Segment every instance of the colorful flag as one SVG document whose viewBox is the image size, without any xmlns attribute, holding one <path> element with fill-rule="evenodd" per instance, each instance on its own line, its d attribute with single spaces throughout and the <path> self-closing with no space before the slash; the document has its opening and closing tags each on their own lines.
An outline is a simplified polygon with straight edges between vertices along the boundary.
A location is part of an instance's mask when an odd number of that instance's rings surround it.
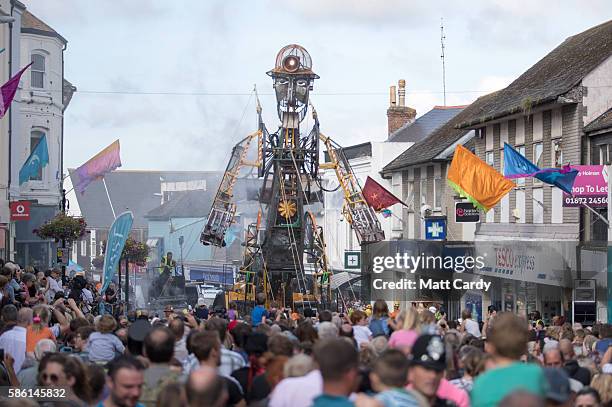
<svg viewBox="0 0 612 407">
<path fill-rule="evenodd" d="M 515 185 L 492 167 L 485 163 L 463 146 L 458 145 L 455 150 L 453 159 L 448 172 L 448 183 L 457 193 L 466 198 L 475 206 L 486 212 L 497 204 Z"/>
<path fill-rule="evenodd" d="M 401 203 L 405 205 L 404 203 L 381 185 L 368 176 L 364 187 L 362 191 L 364 198 L 370 207 L 371 206 L 377 212 L 397 203 Z"/>
<path fill-rule="evenodd" d="M 88 185 L 92 182 L 103 177 L 106 174 L 121 166 L 120 153 L 120 147 L 119 140 L 117 140 L 74 171 L 72 177 L 74 188 L 77 192 L 83 194 Z"/>
<path fill-rule="evenodd" d="M 508 144 L 504 142 L 504 177 L 512 179 L 530 177 L 534 177 L 544 182 L 558 187 L 570 195 L 576 177 L 579 171 L 572 168 L 568 165 L 558 168 L 549 168 L 541 169 L 534 164 Z"/>
<path fill-rule="evenodd" d="M 19 184 L 21 185 L 31 179 L 41 179 L 42 168 L 46 166 L 49 162 L 48 145 L 47 147 L 46 135 L 43 135 L 26 160 L 19 172 Z"/>
<path fill-rule="evenodd" d="M 0 101 L 0 118 L 2 118 L 8 110 L 14 97 L 20 81 L 20 79 L 25 70 L 32 65 L 32 62 L 18 72 L 3 85 L 0 87 L 2 97 Z"/>
<path fill-rule="evenodd" d="M 116 218 L 113 223 L 108 234 L 103 269 L 103 286 L 100 292 L 102 295 L 110 284 L 118 267 L 122 252 L 133 224 L 133 213 L 129 211 L 123 213 Z"/>
</svg>

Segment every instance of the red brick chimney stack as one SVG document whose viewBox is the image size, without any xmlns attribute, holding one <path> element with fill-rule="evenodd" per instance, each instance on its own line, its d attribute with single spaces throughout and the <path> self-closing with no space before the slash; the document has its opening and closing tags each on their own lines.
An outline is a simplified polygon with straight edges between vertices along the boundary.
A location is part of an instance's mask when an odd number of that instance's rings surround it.
<svg viewBox="0 0 612 407">
<path fill-rule="evenodd" d="M 399 103 L 396 103 L 396 86 L 390 86 L 390 105 L 387 111 L 388 121 L 388 134 L 390 135 L 398 129 L 408 123 L 412 123 L 415 119 L 417 111 L 409 107 L 405 106 L 405 80 L 402 79 L 398 81 L 398 89 L 397 94 Z"/>
</svg>

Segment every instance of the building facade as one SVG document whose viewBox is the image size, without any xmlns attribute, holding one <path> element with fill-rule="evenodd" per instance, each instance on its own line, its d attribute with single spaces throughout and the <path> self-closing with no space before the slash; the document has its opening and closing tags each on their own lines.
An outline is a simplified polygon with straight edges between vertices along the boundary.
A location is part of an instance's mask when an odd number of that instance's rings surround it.
<svg viewBox="0 0 612 407">
<path fill-rule="evenodd" d="M 31 67 L 23 75 L 11 108 L 10 177 L 10 201 L 29 201 L 31 205 L 30 219 L 13 222 L 11 237 L 14 242 L 14 258 L 18 263 L 43 268 L 51 266 L 55 261 L 54 242 L 40 240 L 32 231 L 60 212 L 63 165 L 63 128 L 64 112 L 75 88 L 71 86 L 65 86 L 64 73 L 64 52 L 67 46 L 66 39 L 27 10 L 14 7 L 13 14 L 16 20 L 14 24 L 13 37 L 15 51 L 12 56 L 13 62 L 10 68 L 13 74 L 31 62 Z M 20 185 L 18 174 L 24 163 L 43 136 L 46 136 L 49 160 L 36 177 Z"/>
<path fill-rule="evenodd" d="M 5 259 L 9 258 L 10 246 L 10 233 L 9 235 L 10 225 L 9 196 L 9 164 L 10 160 L 9 147 L 9 140 L 10 134 L 9 130 L 10 114 L 10 110 L 0 121 L 0 259 Z M 10 22 L 13 18 L 11 15 L 11 4 L 10 0 L 0 0 L 0 18 L 6 19 L 0 23 L 0 49 L 4 50 L 0 55 L 0 83 L 6 83 L 10 77 L 10 64 L 12 52 L 10 38 L 11 38 L 10 31 L 15 22 Z"/>
</svg>

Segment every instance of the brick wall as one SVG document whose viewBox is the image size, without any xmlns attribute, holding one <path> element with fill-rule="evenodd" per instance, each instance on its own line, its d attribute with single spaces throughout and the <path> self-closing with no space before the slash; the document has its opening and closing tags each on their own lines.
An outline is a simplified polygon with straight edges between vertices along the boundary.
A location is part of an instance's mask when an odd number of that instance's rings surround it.
<svg viewBox="0 0 612 407">
<path fill-rule="evenodd" d="M 410 121 L 411 122 L 415 120 L 416 114 L 416 110 L 406 106 L 393 106 L 388 108 L 387 112 L 388 120 L 388 134 L 391 134 L 400 128 L 405 124 Z"/>
</svg>

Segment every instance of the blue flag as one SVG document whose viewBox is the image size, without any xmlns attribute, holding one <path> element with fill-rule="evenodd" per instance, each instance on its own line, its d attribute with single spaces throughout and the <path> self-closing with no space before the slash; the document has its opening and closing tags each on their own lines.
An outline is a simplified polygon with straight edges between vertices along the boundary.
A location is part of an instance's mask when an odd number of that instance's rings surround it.
<svg viewBox="0 0 612 407">
<path fill-rule="evenodd" d="M 129 211 L 123 213 L 116 218 L 110 229 L 107 242 L 103 268 L 103 285 L 100 291 L 101 294 L 105 292 L 114 276 L 124 247 L 132 226 L 133 220 L 133 213 Z"/>
<path fill-rule="evenodd" d="M 534 177 L 545 183 L 556 186 L 565 192 L 571 195 L 573 185 L 579 170 L 573 169 L 568 165 L 558 168 L 549 168 L 541 169 L 534 164 L 508 144 L 504 142 L 504 177 L 512 179 L 517 178 Z"/>
<path fill-rule="evenodd" d="M 28 157 L 19 172 L 19 183 L 20 185 L 34 178 L 35 179 L 39 177 L 42 171 L 42 168 L 48 165 L 49 161 L 48 146 L 47 147 L 46 135 L 43 136 Z"/>
</svg>

